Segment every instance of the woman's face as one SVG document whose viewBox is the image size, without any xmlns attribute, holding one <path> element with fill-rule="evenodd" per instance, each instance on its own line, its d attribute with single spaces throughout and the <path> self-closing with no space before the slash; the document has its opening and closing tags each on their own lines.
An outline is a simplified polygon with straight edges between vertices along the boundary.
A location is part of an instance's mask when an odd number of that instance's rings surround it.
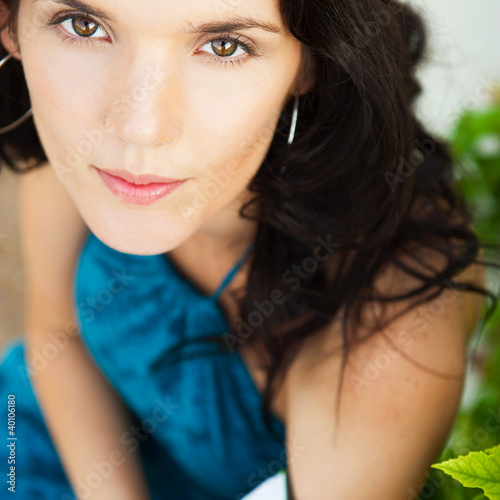
<svg viewBox="0 0 500 500">
<path fill-rule="evenodd" d="M 21 0 L 18 28 L 19 51 L 29 89 L 35 124 L 48 160 L 91 230 L 111 247 L 129 254 L 148 255 L 169 251 L 199 231 L 222 235 L 248 193 L 246 187 L 259 168 L 268 150 L 284 104 L 296 91 L 301 59 L 301 45 L 288 31 L 280 18 L 277 1 L 269 0 L 151 0 L 145 3 L 134 0 L 85 0 L 81 3 L 71 0 Z M 136 175 L 149 174 L 186 181 L 169 194 L 148 205 L 139 205 L 115 196 L 105 184 L 96 168 L 112 171 L 120 169 Z M 218 30 L 213 24 L 231 23 L 238 18 L 272 24 L 276 28 L 247 27 Z M 85 20 L 84 8 L 97 12 Z"/>
</svg>

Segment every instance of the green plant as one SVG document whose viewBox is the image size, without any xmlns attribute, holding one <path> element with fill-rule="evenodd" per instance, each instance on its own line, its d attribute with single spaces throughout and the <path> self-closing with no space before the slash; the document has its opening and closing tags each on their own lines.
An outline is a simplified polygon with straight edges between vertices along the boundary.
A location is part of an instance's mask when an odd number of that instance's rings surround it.
<svg viewBox="0 0 500 500">
<path fill-rule="evenodd" d="M 500 315 L 498 307 L 481 332 L 481 342 L 476 347 L 478 355 L 471 361 L 471 377 L 475 379 L 476 386 L 474 390 L 473 400 L 466 405 L 462 405 L 447 443 L 438 460 L 429 472 L 427 481 L 419 493 L 418 499 L 447 500 L 500 500 L 500 410 Z M 473 210 L 475 227 L 480 238 L 490 243 L 499 244 L 500 228 L 500 94 L 486 110 L 468 110 L 462 114 L 453 131 L 450 138 L 458 171 L 460 186 Z M 497 260 L 498 256 L 486 249 L 484 255 L 487 260 Z M 488 484 L 488 474 L 494 475 Z"/>
<path fill-rule="evenodd" d="M 447 473 L 467 487 L 480 488 L 484 491 L 484 495 L 480 493 L 479 497 L 485 497 L 494 500 L 500 498 L 500 445 L 483 451 L 471 452 L 467 455 L 446 461 L 439 464 L 434 464 L 433 467 L 438 468 Z"/>
</svg>

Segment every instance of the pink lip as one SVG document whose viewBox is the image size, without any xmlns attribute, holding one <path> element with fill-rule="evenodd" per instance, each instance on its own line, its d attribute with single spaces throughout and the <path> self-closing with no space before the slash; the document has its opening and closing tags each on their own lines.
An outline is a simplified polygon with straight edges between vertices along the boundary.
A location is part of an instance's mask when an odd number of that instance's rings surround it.
<svg viewBox="0 0 500 500">
<path fill-rule="evenodd" d="M 122 201 L 126 203 L 140 205 L 150 205 L 161 198 L 166 196 L 189 179 L 180 180 L 168 179 L 148 174 L 137 177 L 121 170 L 113 171 L 113 175 L 96 167 L 96 169 L 104 183 L 113 194 Z M 135 179 L 138 183 L 133 183 L 121 177 L 126 176 L 130 179 Z M 157 179 L 161 179 L 160 183 Z M 120 175 L 114 175 L 115 173 Z"/>
<path fill-rule="evenodd" d="M 130 183 L 137 185 L 142 185 L 154 183 L 173 183 L 182 181 L 179 179 L 167 178 L 155 175 L 149 174 L 143 174 L 138 176 L 134 175 L 129 172 L 125 170 L 107 170 L 99 169 L 99 170 L 113 176 L 121 178 Z"/>
</svg>

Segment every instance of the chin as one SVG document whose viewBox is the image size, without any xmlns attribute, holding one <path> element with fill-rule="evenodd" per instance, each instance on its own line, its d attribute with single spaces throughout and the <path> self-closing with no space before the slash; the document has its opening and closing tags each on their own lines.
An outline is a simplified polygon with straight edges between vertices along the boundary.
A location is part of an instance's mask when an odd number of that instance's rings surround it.
<svg viewBox="0 0 500 500">
<path fill-rule="evenodd" d="M 201 211 L 198 217 L 184 218 L 177 204 L 155 207 L 140 208 L 122 205 L 98 198 L 87 190 L 84 190 L 75 194 L 73 200 L 90 231 L 107 246 L 119 252 L 134 255 L 158 255 L 169 251 L 177 247 L 192 235 L 199 229 L 205 214 Z"/>
<path fill-rule="evenodd" d="M 145 256 L 162 254 L 171 250 L 178 246 L 189 237 L 188 228 L 186 226 L 179 228 L 174 226 L 176 224 L 168 223 L 164 218 L 163 223 L 156 224 L 151 224 L 151 213 L 148 217 L 148 224 L 119 223 L 109 216 L 98 218 L 98 217 L 93 220 L 88 220 L 87 224 L 91 232 L 102 242 L 109 247 L 119 252 L 128 254 Z"/>
</svg>

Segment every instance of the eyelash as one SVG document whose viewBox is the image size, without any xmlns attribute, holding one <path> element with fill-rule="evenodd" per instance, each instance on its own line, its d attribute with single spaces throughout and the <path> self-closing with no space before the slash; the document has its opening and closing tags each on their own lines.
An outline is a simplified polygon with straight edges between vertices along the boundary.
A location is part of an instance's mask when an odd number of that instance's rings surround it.
<svg viewBox="0 0 500 500">
<path fill-rule="evenodd" d="M 204 42 L 204 45 L 214 41 L 222 41 L 236 43 L 251 57 L 260 57 L 253 45 L 248 39 L 246 42 L 239 41 L 242 35 L 235 36 L 229 33 L 221 33 L 216 38 L 212 38 Z M 66 20 L 79 18 L 88 20 L 97 25 L 104 30 L 100 24 L 90 16 L 83 12 L 58 13 L 46 24 L 51 28 L 57 28 Z M 95 45 L 95 41 L 92 37 L 73 36 L 69 36 L 64 32 L 57 30 L 65 41 L 69 43 L 79 43 Z M 238 65 L 245 61 L 240 58 L 236 59 L 232 59 L 225 57 L 208 54 L 215 64 L 227 65 L 232 64 L 233 66 Z"/>
</svg>

